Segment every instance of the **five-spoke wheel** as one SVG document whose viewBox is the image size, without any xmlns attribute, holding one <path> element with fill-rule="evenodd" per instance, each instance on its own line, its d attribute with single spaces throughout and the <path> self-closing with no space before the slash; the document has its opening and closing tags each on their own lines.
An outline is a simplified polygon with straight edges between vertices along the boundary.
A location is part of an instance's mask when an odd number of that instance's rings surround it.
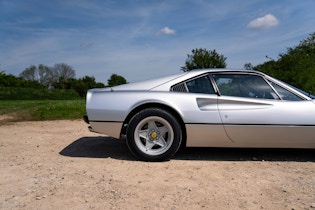
<svg viewBox="0 0 315 210">
<path fill-rule="evenodd" d="M 140 160 L 151 161 L 161 161 L 170 159 L 176 152 L 180 146 L 182 139 L 182 133 L 180 125 L 177 120 L 172 114 L 165 110 L 156 108 L 148 108 L 137 113 L 131 120 L 128 126 L 127 131 L 127 144 L 132 153 Z"/>
</svg>

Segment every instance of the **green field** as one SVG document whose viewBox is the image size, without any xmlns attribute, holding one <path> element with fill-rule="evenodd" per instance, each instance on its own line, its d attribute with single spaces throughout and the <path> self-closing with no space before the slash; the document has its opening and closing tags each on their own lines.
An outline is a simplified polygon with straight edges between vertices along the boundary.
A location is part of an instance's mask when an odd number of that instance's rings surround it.
<svg viewBox="0 0 315 210">
<path fill-rule="evenodd" d="M 50 120 L 73 119 L 81 119 L 85 112 L 85 99 L 79 100 L 0 100 L 0 115 L 6 116 L 9 121 L 23 121 L 46 120 Z"/>
</svg>

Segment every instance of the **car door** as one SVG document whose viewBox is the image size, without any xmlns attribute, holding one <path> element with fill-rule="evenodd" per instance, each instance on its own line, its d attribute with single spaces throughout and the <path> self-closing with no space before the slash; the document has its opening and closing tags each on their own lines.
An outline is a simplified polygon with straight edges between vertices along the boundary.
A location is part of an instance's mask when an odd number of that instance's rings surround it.
<svg viewBox="0 0 315 210">
<path fill-rule="evenodd" d="M 220 147 L 231 146 L 232 142 L 228 137 L 224 129 L 221 118 L 219 113 L 217 104 L 218 96 L 215 91 L 212 82 L 207 74 L 189 80 L 172 87 L 172 91 L 181 92 L 189 92 L 189 95 L 184 97 L 186 100 L 193 101 L 194 106 L 187 109 L 189 103 L 181 103 L 184 107 L 181 108 L 181 110 L 185 110 L 185 125 L 187 132 L 187 140 L 186 145 L 190 147 L 204 147 L 208 146 L 215 147 Z"/>
<path fill-rule="evenodd" d="M 230 139 L 234 142 L 234 146 L 243 147 L 265 147 L 276 148 L 280 147 L 295 148 L 302 148 L 315 147 L 315 107 L 313 102 L 309 100 L 305 100 L 293 94 L 291 100 L 284 100 L 275 89 L 261 75 L 242 73 L 232 73 L 222 74 L 213 74 L 212 77 L 218 89 L 220 95 L 218 98 L 218 109 L 226 132 Z"/>
</svg>

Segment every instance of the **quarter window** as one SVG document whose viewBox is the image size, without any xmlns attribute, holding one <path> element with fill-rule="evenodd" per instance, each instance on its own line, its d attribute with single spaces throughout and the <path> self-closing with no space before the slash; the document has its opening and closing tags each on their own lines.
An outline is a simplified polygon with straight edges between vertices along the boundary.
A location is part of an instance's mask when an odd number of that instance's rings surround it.
<svg viewBox="0 0 315 210">
<path fill-rule="evenodd" d="M 215 94 L 215 92 L 211 82 L 208 76 L 205 76 L 201 77 L 191 80 L 187 82 L 186 83 L 187 89 L 188 87 L 189 92 L 196 93 L 214 94 Z"/>
<path fill-rule="evenodd" d="M 302 100 L 301 98 L 289 91 L 280 86 L 273 82 L 270 82 L 271 84 L 278 93 L 283 100 L 294 101 L 298 101 Z"/>
<path fill-rule="evenodd" d="M 213 77 L 216 83 L 218 88 L 221 95 L 240 97 L 254 98 L 267 99 L 280 99 L 277 95 L 266 81 L 261 77 L 257 75 L 245 74 L 214 74 Z"/>
</svg>

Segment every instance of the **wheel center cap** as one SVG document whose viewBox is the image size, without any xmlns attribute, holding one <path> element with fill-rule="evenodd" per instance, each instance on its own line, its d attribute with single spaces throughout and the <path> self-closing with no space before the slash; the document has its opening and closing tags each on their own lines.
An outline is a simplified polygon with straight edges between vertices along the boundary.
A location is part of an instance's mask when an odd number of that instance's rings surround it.
<svg viewBox="0 0 315 210">
<path fill-rule="evenodd" d="M 151 138 L 155 139 L 157 137 L 157 133 L 156 132 L 152 132 L 154 133 L 151 133 Z"/>
</svg>

